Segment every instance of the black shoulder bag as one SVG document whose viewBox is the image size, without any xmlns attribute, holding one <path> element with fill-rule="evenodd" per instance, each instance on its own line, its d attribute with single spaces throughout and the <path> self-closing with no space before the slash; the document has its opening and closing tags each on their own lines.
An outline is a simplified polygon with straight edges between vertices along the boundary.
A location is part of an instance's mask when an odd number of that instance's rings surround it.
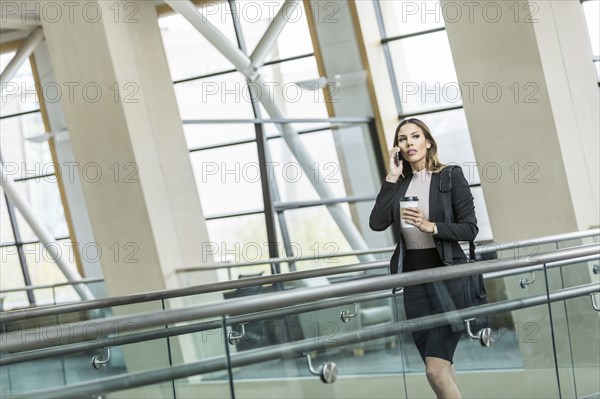
<svg viewBox="0 0 600 399">
<path fill-rule="evenodd" d="M 468 276 L 463 278 L 464 306 L 467 308 L 474 306 L 482 305 L 487 303 L 487 292 L 485 288 L 483 276 L 482 274 Z M 452 179 L 452 170 L 455 166 L 446 166 L 440 173 L 439 190 L 442 195 L 442 199 L 446 222 L 453 222 L 454 216 L 451 201 Z M 489 316 L 481 316 L 470 322 L 472 331 L 478 331 L 489 326 L 490 322 Z M 469 241 L 469 257 L 468 262 L 471 263 L 476 261 L 474 241 Z M 444 252 L 445 256 L 452 253 L 451 244 L 448 242 L 444 242 Z"/>
</svg>

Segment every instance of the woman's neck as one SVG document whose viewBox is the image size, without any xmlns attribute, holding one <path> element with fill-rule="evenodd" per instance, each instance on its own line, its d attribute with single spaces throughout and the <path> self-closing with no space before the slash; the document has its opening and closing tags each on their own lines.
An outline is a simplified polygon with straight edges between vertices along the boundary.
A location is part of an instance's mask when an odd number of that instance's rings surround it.
<svg viewBox="0 0 600 399">
<path fill-rule="evenodd" d="M 420 172 L 427 168 L 425 162 L 420 162 L 418 163 L 412 163 L 410 164 L 413 171 L 414 172 Z"/>
</svg>

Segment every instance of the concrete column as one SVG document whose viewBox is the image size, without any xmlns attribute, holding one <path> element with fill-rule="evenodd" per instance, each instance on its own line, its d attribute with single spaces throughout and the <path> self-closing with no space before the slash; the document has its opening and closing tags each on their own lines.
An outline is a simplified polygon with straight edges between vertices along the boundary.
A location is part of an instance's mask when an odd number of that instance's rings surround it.
<svg viewBox="0 0 600 399">
<path fill-rule="evenodd" d="M 95 247 L 96 243 L 92 232 L 86 204 L 81 187 L 80 175 L 76 171 L 76 162 L 70 142 L 68 131 L 58 91 L 51 92 L 54 88 L 59 87 L 55 79 L 48 53 L 47 42 L 43 41 L 36 48 L 34 53 L 36 70 L 40 80 L 41 95 L 40 101 L 47 116 L 49 130 L 53 132 L 62 132 L 50 140 L 50 145 L 54 152 L 55 156 L 54 162 L 58 163 L 57 171 L 58 181 L 62 188 L 66 202 L 65 209 L 71 221 L 73 229 L 72 233 L 73 251 L 76 252 L 81 263 L 82 274 L 87 278 L 102 278 L 103 276 L 100 266 L 100 259 L 96 254 Z M 93 283 L 89 288 L 99 297 L 106 297 L 104 287 Z"/>
<path fill-rule="evenodd" d="M 63 90 L 62 103 L 73 149 L 81 176 L 83 190 L 95 238 L 103 253 L 101 262 L 110 295 L 122 295 L 179 286 L 174 273 L 175 268 L 201 264 L 201 244 L 208 239 L 171 80 L 160 35 L 155 8 L 148 2 L 88 2 L 87 12 L 73 12 L 73 21 L 54 23 L 42 20 L 56 81 Z M 118 18 L 115 9 L 116 3 L 121 7 Z M 102 14 L 97 22 L 92 22 L 97 13 Z"/>
<path fill-rule="evenodd" d="M 83 5 L 79 3 L 56 3 L 62 8 L 62 19 L 58 20 L 41 17 L 55 80 L 62 91 L 61 102 L 75 160 L 78 164 L 82 190 L 94 239 L 102 253 L 100 262 L 109 295 L 114 296 L 172 288 L 180 286 L 174 270 L 180 267 L 196 266 L 213 259 L 203 259 L 202 243 L 209 241 L 161 37 L 154 3 L 146 1 L 88 1 Z M 127 367 L 130 371 L 167 365 L 166 341 L 125 347 Z M 161 311 L 160 302 L 123 308 L 115 308 L 115 312 Z M 209 283 L 217 280 L 214 272 L 206 272 L 199 275 L 197 282 Z M 183 354 L 187 360 L 194 360 L 196 356 L 189 341 Z M 180 357 L 177 342 L 171 342 L 172 356 L 175 362 Z M 170 307 L 181 304 L 171 302 Z"/>
<path fill-rule="evenodd" d="M 549 99 L 554 113 L 554 121 L 566 172 L 578 230 L 587 229 L 600 223 L 600 197 L 599 193 L 600 171 L 599 153 L 600 145 L 600 100 L 595 69 L 591 61 L 593 54 L 582 6 L 578 2 L 558 1 L 530 2 L 539 8 L 538 22 L 533 24 L 545 76 Z"/>
<path fill-rule="evenodd" d="M 463 90 L 463 102 L 474 148 L 495 240 L 501 242 L 586 229 L 598 224 L 599 146 L 599 108 L 598 89 L 591 48 L 581 5 L 576 1 L 502 1 L 460 2 L 441 0 L 446 12 L 446 26 L 459 82 Z M 586 366 L 598 365 L 598 340 L 586 338 L 597 331 L 599 314 L 582 302 L 573 300 L 565 304 L 551 306 L 563 396 L 573 396 L 573 375 L 577 384 L 585 379 Z M 525 367 L 553 367 L 553 353 L 545 348 L 553 348 L 548 309 L 532 308 L 512 313 L 522 335 L 525 327 L 536 330 L 536 346 L 522 337 L 519 341 Z M 550 290 L 575 283 L 594 282 L 589 266 L 584 264 L 561 271 L 554 270 L 547 273 Z M 547 291 L 541 274 L 538 288 L 533 286 L 525 292 L 512 280 L 506 279 L 506 293 L 511 298 Z M 556 247 L 546 246 L 542 248 L 529 248 L 526 252 L 550 250 Z M 571 355 L 575 364 L 576 372 L 571 373 Z"/>
<path fill-rule="evenodd" d="M 598 89 L 584 17 L 579 2 L 554 1 L 534 2 L 523 1 L 507 2 L 484 1 L 475 3 L 442 1 L 448 12 L 457 4 L 462 5 L 462 17 L 447 16 L 446 27 L 463 96 L 464 107 L 479 168 L 495 240 L 499 242 L 585 229 L 598 223 L 598 184 L 599 179 L 598 148 L 599 114 Z"/>
</svg>

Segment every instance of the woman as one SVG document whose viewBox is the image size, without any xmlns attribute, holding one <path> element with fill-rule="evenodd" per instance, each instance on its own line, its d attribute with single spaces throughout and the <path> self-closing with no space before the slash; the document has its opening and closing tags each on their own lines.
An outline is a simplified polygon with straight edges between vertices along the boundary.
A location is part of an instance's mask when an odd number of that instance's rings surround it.
<svg viewBox="0 0 600 399">
<path fill-rule="evenodd" d="M 437 145 L 427 125 L 418 119 L 412 118 L 401 122 L 396 129 L 393 148 L 389 152 L 389 172 L 378 195 L 370 217 L 370 228 L 381 232 L 391 225 L 400 229 L 399 241 L 390 264 L 392 273 L 413 271 L 453 264 L 464 263 L 468 260 L 457 241 L 474 241 L 478 231 L 473 198 L 468 184 L 460 167 L 449 168 L 440 163 L 437 154 Z M 413 339 L 425 364 L 427 379 L 438 398 L 461 398 L 456 383 L 453 356 L 462 332 L 449 325 L 443 325 L 413 333 Z M 452 280 L 404 287 L 404 302 L 407 318 L 410 319 L 464 307 L 463 279 Z M 418 196 L 419 208 L 404 208 L 400 211 L 399 200 L 405 196 Z M 448 185 L 447 180 L 451 181 L 450 189 L 444 190 Z"/>
</svg>

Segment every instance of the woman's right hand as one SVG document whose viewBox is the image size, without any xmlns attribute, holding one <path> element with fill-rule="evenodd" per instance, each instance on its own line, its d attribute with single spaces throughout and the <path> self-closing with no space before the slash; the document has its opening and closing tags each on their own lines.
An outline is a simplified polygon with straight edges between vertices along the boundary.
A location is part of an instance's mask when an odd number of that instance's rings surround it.
<svg viewBox="0 0 600 399">
<path fill-rule="evenodd" d="M 395 183 L 399 178 L 402 174 L 403 170 L 403 160 L 400 158 L 399 164 L 396 163 L 396 154 L 400 154 L 400 148 L 396 146 L 392 148 L 389 152 L 389 172 L 387 176 L 386 175 L 386 180 L 389 182 Z"/>
</svg>

